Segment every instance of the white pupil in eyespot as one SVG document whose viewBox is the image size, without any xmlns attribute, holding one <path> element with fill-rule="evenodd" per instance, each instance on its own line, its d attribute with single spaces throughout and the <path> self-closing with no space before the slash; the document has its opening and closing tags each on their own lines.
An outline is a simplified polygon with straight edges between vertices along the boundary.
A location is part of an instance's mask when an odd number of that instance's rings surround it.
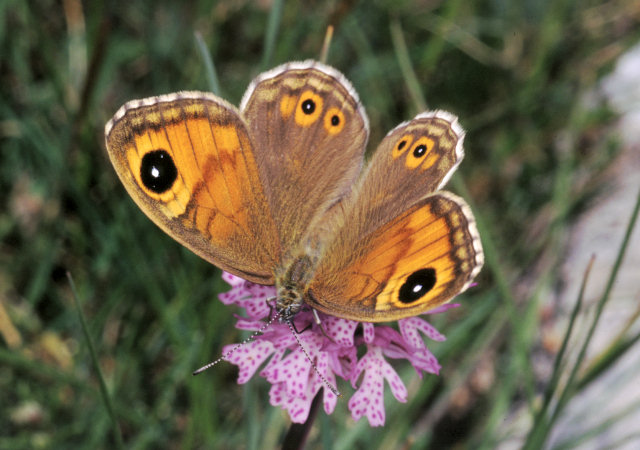
<svg viewBox="0 0 640 450">
<path fill-rule="evenodd" d="M 157 167 L 153 167 L 151 170 L 151 176 L 155 178 L 158 178 L 160 174 L 160 172 Z"/>
<path fill-rule="evenodd" d="M 422 285 L 418 284 L 419 285 L 415 285 L 412 290 L 415 293 L 417 293 L 421 291 L 423 287 Z"/>
</svg>

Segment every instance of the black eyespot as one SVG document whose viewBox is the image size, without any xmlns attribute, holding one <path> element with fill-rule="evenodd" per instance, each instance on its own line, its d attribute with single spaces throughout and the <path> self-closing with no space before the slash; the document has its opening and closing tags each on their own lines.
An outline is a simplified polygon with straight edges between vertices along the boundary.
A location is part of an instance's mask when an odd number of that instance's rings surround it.
<svg viewBox="0 0 640 450">
<path fill-rule="evenodd" d="M 310 99 L 306 99 L 302 104 L 301 106 L 304 114 L 311 115 L 315 111 L 316 105 L 314 101 Z"/>
<path fill-rule="evenodd" d="M 422 297 L 432 289 L 436 283 L 436 271 L 432 268 L 427 268 L 425 269 L 421 269 L 411 274 L 400 288 L 398 297 L 400 302 L 409 304 L 414 302 Z"/>
<path fill-rule="evenodd" d="M 421 157 L 426 153 L 427 149 L 425 145 L 420 145 L 413 150 L 413 155 L 415 158 L 419 158 Z"/>
<path fill-rule="evenodd" d="M 407 142 L 406 140 L 403 140 L 398 143 L 397 148 L 398 150 L 402 150 L 405 146 Z"/>
<path fill-rule="evenodd" d="M 331 124 L 332 126 L 336 126 L 339 125 L 340 121 L 340 119 L 337 115 L 333 115 L 331 118 Z"/>
<path fill-rule="evenodd" d="M 159 194 L 165 192 L 173 186 L 178 174 L 177 169 L 171 157 L 167 151 L 163 150 L 155 150 L 144 155 L 141 162 L 140 175 L 142 182 L 147 189 Z"/>
</svg>

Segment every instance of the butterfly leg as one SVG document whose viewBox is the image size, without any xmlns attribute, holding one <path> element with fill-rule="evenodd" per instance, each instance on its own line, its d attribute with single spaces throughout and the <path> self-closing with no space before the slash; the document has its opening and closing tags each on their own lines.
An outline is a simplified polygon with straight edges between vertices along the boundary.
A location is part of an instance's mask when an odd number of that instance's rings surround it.
<svg viewBox="0 0 640 450">
<path fill-rule="evenodd" d="M 288 319 L 287 321 L 292 327 L 297 334 L 300 334 L 312 328 L 312 324 L 309 324 L 301 330 L 299 331 L 297 328 L 293 319 Z"/>
<path fill-rule="evenodd" d="M 269 309 L 269 316 L 268 314 L 269 319 L 277 319 L 282 320 L 280 313 L 278 312 L 276 306 L 275 308 L 275 303 L 277 299 L 277 297 L 270 297 L 272 298 L 267 298 L 265 301 Z"/>
<path fill-rule="evenodd" d="M 316 309 L 312 308 L 312 309 L 316 324 L 318 325 L 323 335 L 333 343 L 335 344 L 336 343 L 326 332 L 323 326 L 320 318 Z"/>
</svg>

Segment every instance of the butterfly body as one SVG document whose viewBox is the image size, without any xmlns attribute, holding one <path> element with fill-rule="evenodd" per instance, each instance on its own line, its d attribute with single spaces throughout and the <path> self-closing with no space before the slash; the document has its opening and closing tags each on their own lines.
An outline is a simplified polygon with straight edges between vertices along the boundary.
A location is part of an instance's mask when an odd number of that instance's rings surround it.
<svg viewBox="0 0 640 450">
<path fill-rule="evenodd" d="M 126 103 L 107 124 L 105 131 L 108 154 L 123 184 L 141 209 L 168 234 L 211 263 L 247 280 L 277 287 L 276 307 L 284 317 L 291 317 L 305 304 L 329 314 L 350 319 L 377 322 L 419 314 L 444 303 L 467 288 L 483 264 L 482 248 L 471 211 L 462 199 L 440 190 L 463 158 L 462 142 L 464 133 L 453 115 L 440 111 L 423 113 L 393 129 L 383 140 L 363 171 L 363 158 L 369 130 L 366 114 L 349 82 L 337 70 L 314 61 L 287 64 L 258 76 L 250 85 L 238 109 L 214 95 L 197 92 L 184 92 Z"/>
<path fill-rule="evenodd" d="M 312 277 L 315 258 L 305 255 L 297 258 L 290 264 L 281 276 L 276 277 L 275 283 L 277 296 L 276 301 L 276 309 L 281 317 L 286 320 L 291 318 L 297 314 L 304 305 L 309 303 L 307 297 L 307 292 L 309 283 Z"/>
</svg>

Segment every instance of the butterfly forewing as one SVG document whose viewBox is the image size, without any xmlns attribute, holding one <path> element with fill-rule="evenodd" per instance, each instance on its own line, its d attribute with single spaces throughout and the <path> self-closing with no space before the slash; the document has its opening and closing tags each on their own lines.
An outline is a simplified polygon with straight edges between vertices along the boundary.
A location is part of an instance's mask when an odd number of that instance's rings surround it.
<svg viewBox="0 0 640 450">
<path fill-rule="evenodd" d="M 129 102 L 120 109 L 106 127 L 106 144 L 110 158 L 119 176 L 129 193 L 139 206 L 154 222 L 175 239 L 200 256 L 223 269 L 252 281 L 268 284 L 274 283 L 273 272 L 280 258 L 279 238 L 264 195 L 252 149 L 253 145 L 246 126 L 234 107 L 213 95 L 196 92 L 185 92 Z"/>
<path fill-rule="evenodd" d="M 463 200 L 449 193 L 443 192 L 425 198 L 409 209 L 368 235 L 355 235 L 346 222 L 326 249 L 310 285 L 307 302 L 313 307 L 329 314 L 356 320 L 375 322 L 395 320 L 428 311 L 446 302 L 459 293 L 465 290 L 482 266 L 483 256 L 478 234 L 469 209 Z"/>
</svg>

